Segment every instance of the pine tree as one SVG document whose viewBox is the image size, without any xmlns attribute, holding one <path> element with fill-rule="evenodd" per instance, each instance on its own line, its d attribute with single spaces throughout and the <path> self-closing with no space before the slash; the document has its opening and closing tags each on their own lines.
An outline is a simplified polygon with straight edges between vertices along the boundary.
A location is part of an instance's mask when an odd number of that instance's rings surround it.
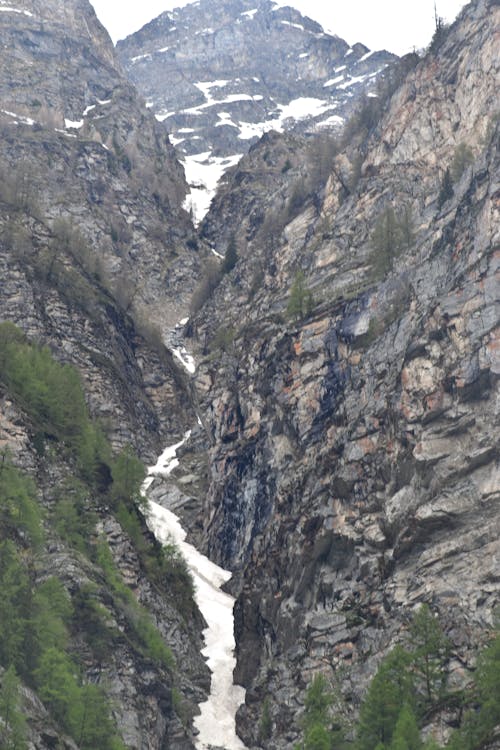
<svg viewBox="0 0 500 750">
<path fill-rule="evenodd" d="M 12 665 L 3 675 L 1 679 L 0 696 L 0 747 L 4 750 L 23 750 L 27 747 L 26 738 L 26 721 L 20 707 L 20 682 Z"/>
<path fill-rule="evenodd" d="M 313 297 L 311 291 L 307 289 L 303 272 L 300 270 L 296 273 L 291 290 L 286 312 L 288 316 L 298 321 L 310 314 L 314 305 Z"/>
<path fill-rule="evenodd" d="M 401 710 L 397 721 L 390 747 L 390 750 L 421 750 L 422 744 L 416 719 L 414 714 L 409 707 L 405 705 Z"/>
<path fill-rule="evenodd" d="M 438 208 L 441 209 L 447 201 L 451 199 L 454 195 L 453 182 L 451 176 L 450 170 L 451 169 L 447 168 L 444 173 L 438 197 Z"/>
<path fill-rule="evenodd" d="M 452 180 L 455 183 L 459 181 L 462 175 L 469 165 L 473 163 L 474 159 L 474 155 L 470 147 L 466 144 L 462 142 L 456 147 L 450 171 Z"/>
<path fill-rule="evenodd" d="M 411 655 L 398 645 L 384 660 L 381 664 L 371 683 L 360 711 L 356 750 L 373 750 L 380 742 L 384 747 L 391 742 L 402 705 L 407 704 L 411 706 L 413 698 L 413 687 L 409 669 L 411 661 Z"/>
<path fill-rule="evenodd" d="M 234 234 L 232 234 L 227 247 L 222 265 L 222 272 L 225 274 L 229 273 L 236 265 L 238 261 L 238 256 L 236 239 Z"/>
<path fill-rule="evenodd" d="M 371 242 L 375 252 L 375 267 L 382 273 L 386 273 L 390 268 L 394 257 L 400 252 L 402 243 L 402 234 L 393 206 L 389 205 L 383 211 L 378 218 L 371 236 Z"/>
<path fill-rule="evenodd" d="M 446 668 L 450 646 L 449 640 L 445 636 L 437 619 L 425 603 L 420 608 L 414 617 L 411 628 L 411 640 L 413 649 L 413 665 L 416 687 L 423 699 L 424 707 L 430 705 L 442 696 L 446 686 L 447 674 Z"/>
</svg>

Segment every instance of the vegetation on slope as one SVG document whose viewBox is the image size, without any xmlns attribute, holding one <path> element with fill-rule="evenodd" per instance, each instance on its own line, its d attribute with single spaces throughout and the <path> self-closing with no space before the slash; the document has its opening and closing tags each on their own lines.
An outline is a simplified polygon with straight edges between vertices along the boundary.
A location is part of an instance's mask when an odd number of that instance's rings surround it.
<svg viewBox="0 0 500 750">
<path fill-rule="evenodd" d="M 115 457 L 102 429 L 90 418 L 77 371 L 54 360 L 49 349 L 33 345 L 9 322 L 0 326 L 0 384 L 30 419 L 34 445 L 46 469 L 58 477 L 56 488 L 51 487 L 51 498 L 42 505 L 40 491 L 33 480 L 13 464 L 6 449 L 0 456 L 0 597 L 3 605 L 0 623 L 0 667 L 5 670 L 0 678 L 0 745 L 7 750 L 22 750 L 26 745 L 26 727 L 19 690 L 19 680 L 36 692 L 57 724 L 84 750 L 115 750 L 124 746 L 118 736 L 104 686 L 89 682 L 85 676 L 85 655 L 73 647 L 75 638 L 83 637 L 93 661 L 102 662 L 124 636 L 132 649 L 170 671 L 175 667 L 174 658 L 146 611 L 123 581 L 104 536 L 97 534 L 98 511 L 110 509 L 134 544 L 141 563 L 151 580 L 165 588 L 186 614 L 193 610 L 192 583 L 184 564 L 174 548 L 164 549 L 147 541 L 137 503 L 144 503 L 139 490 L 145 474 L 143 465 L 128 447 Z M 94 570 L 94 582 L 84 583 L 75 590 L 56 576 L 44 577 L 47 542 L 54 539 L 84 559 L 83 570 Z M 102 595 L 103 583 L 107 584 L 106 604 Z M 126 627 L 117 629 L 117 618 Z"/>
<path fill-rule="evenodd" d="M 451 645 L 427 605 L 423 605 L 415 615 L 409 633 L 408 644 L 396 646 L 383 660 L 369 686 L 360 709 L 358 722 L 355 727 L 347 728 L 334 709 L 336 697 L 324 675 L 317 674 L 307 690 L 303 720 L 303 740 L 296 750 L 428 750 L 440 750 L 444 747 L 436 742 L 430 729 L 435 718 L 444 711 L 451 710 L 457 718 L 444 749 L 449 750 L 479 750 L 490 746 L 497 736 L 500 723 L 500 635 L 493 636 L 478 658 L 477 666 L 470 683 L 460 689 L 449 686 L 449 662 Z"/>
</svg>

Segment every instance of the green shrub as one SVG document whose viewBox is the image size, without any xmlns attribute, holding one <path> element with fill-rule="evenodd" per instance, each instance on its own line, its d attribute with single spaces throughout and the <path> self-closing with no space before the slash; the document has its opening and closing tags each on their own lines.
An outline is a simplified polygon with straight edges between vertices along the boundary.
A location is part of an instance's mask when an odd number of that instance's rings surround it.
<svg viewBox="0 0 500 750">
<path fill-rule="evenodd" d="M 35 548 L 39 546 L 43 540 L 42 511 L 37 502 L 35 485 L 32 480 L 11 464 L 5 452 L 0 455 L 0 538 L 13 538 L 17 537 L 30 542 Z"/>
<path fill-rule="evenodd" d="M 304 274 L 300 269 L 296 274 L 291 289 L 286 311 L 287 316 L 297 321 L 301 320 L 307 316 L 312 312 L 314 305 L 313 297 L 311 291 L 306 287 Z"/>
<path fill-rule="evenodd" d="M 474 155 L 472 149 L 467 144 L 462 142 L 455 148 L 454 154 L 450 170 L 452 181 L 455 183 L 459 181 L 464 171 L 474 162 Z"/>
<path fill-rule="evenodd" d="M 16 327 L 9 323 L 1 323 L 0 328 L 0 381 L 4 382 L 12 396 L 33 420 L 38 437 L 38 450 L 43 451 L 43 439 L 55 440 L 65 445 L 75 457 L 83 478 L 92 483 L 97 481 L 101 464 L 109 464 L 110 452 L 108 444 L 99 428 L 90 420 L 78 372 L 71 365 L 63 365 L 54 360 L 48 348 L 31 345 Z"/>
<path fill-rule="evenodd" d="M 238 253 L 237 248 L 236 239 L 234 234 L 232 234 L 229 241 L 222 264 L 221 269 L 222 273 L 225 274 L 229 273 L 236 265 L 238 261 Z"/>
<path fill-rule="evenodd" d="M 119 572 L 116 567 L 109 547 L 104 540 L 100 540 L 97 546 L 97 561 L 103 571 L 107 583 L 125 606 L 123 610 L 133 633 L 137 639 L 145 655 L 149 656 L 153 660 L 171 670 L 175 664 L 172 652 L 163 641 L 160 634 L 152 622 L 146 611 L 138 604 L 131 591 L 125 584 Z"/>
</svg>

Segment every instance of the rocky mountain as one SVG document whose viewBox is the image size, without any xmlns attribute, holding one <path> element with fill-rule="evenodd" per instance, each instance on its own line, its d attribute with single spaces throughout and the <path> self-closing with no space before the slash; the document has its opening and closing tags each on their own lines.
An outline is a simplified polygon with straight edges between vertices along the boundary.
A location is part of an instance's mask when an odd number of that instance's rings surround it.
<svg viewBox="0 0 500 750">
<path fill-rule="evenodd" d="M 0 745 L 18 750 L 208 749 L 193 720 L 213 684 L 201 651 L 205 623 L 194 602 L 190 577 L 175 545 L 160 546 L 145 524 L 140 491 L 144 470 L 168 446 L 149 487 L 153 500 L 179 514 L 192 542 L 234 575 L 226 586 L 235 597 L 236 682 L 247 690 L 234 733 L 219 747 L 278 750 L 332 746 L 333 731 L 346 724 L 344 747 L 353 747 L 356 723 L 371 680 L 395 644 L 405 647 L 422 603 L 447 640 L 427 678 L 448 688 L 419 707 L 417 733 L 450 750 L 498 750 L 498 668 L 481 694 L 472 689 L 478 650 L 491 641 L 499 595 L 498 341 L 499 145 L 498 99 L 500 6 L 497 0 L 473 0 L 450 29 L 439 27 L 427 55 L 407 57 L 377 97 L 365 97 L 337 138 L 294 131 L 265 133 L 229 172 L 198 231 L 183 208 L 187 182 L 164 129 L 129 82 L 88 0 L 0 0 L 0 130 L 0 709 Z M 313 79 L 324 60 L 323 78 L 295 94 L 283 84 L 283 98 L 316 97 L 344 58 L 369 65 L 366 48 L 348 47 L 286 9 L 244 2 L 212 6 L 203 2 L 182 12 L 203 17 L 184 43 L 200 66 L 194 82 L 222 80 L 222 72 L 208 65 L 212 36 L 231 51 L 233 33 L 196 33 L 236 7 L 241 26 L 268 23 L 277 45 L 281 35 L 308 33 Z M 319 675 L 335 688 L 335 722 L 304 739 L 311 703 L 309 687 Z M 203 106 L 202 89 L 191 90 L 182 108 Z M 486 715 L 488 731 L 474 734 L 474 718 Z M 164 14 L 149 30 L 171 28 L 173 18 Z M 378 739 L 362 744 L 358 737 L 355 750 L 380 750 Z M 452 732 L 464 722 L 472 726 L 467 741 Z M 307 58 L 296 55 L 301 75 L 306 76 Z M 221 98 L 247 93 L 222 87 Z M 406 674 L 417 668 L 402 653 Z M 384 735 L 383 750 L 396 748 Z"/>
<path fill-rule="evenodd" d="M 359 42 L 351 46 L 343 40 L 324 31 L 320 25 L 290 7 L 280 7 L 270 0 L 202 0 L 172 11 L 167 11 L 117 45 L 118 54 L 131 79 L 147 100 L 147 105 L 165 125 L 184 162 L 191 193 L 188 203 L 198 220 L 206 212 L 219 178 L 231 166 L 268 130 L 294 130 L 303 133 L 325 129 L 338 131 L 352 112 L 354 103 L 361 92 L 375 94 L 378 76 L 396 56 L 384 51 L 371 51 Z"/>
<path fill-rule="evenodd" d="M 0 7 L 1 68 L 0 97 L 0 321 L 0 446 L 2 450 L 0 572 L 3 609 L 0 642 L 9 643 L 5 612 L 17 613 L 14 628 L 22 640 L 24 616 L 8 583 L 7 552 L 26 577 L 26 592 L 60 631 L 53 646 L 44 625 L 29 663 L 19 654 L 14 666 L 22 681 L 23 707 L 31 748 L 108 747 L 103 737 L 84 740 L 84 718 L 77 733 L 77 719 L 40 671 L 50 657 L 63 694 L 97 696 L 101 706 L 111 706 L 110 717 L 99 715 L 95 720 L 104 730 L 111 720 L 128 748 L 193 747 L 188 721 L 209 687 L 209 674 L 200 652 L 203 622 L 193 605 L 157 575 L 163 555 L 130 500 L 136 489 L 117 490 L 120 461 L 129 465 L 128 445 L 148 463 L 154 463 L 171 435 L 183 434 L 186 421 L 196 421 L 178 366 L 162 344 L 161 327 L 168 328 L 185 315 L 200 262 L 189 217 L 180 207 L 186 191 L 185 177 L 166 135 L 123 74 L 109 38 L 87 0 L 16 0 L 15 4 L 2 0 Z M 28 532 L 8 519 L 12 494 L 36 500 L 37 513 L 29 504 L 34 538 L 45 537 L 41 547 L 30 553 Z M 66 618 L 43 609 L 40 597 L 47 579 L 59 592 Z M 2 720 L 0 746 L 13 748 Z M 172 580 L 184 581 L 182 570 L 173 559 Z M 14 645 L 1 663 L 2 671 L 14 658 Z M 121 588 L 113 566 L 118 569 L 130 588 Z M 26 627 L 42 628 L 34 614 Z M 163 640 L 173 655 L 155 645 Z"/>
<path fill-rule="evenodd" d="M 176 277 L 196 277 L 196 257 L 186 243 L 192 244 L 192 229 L 187 217 L 182 218 L 179 209 L 186 191 L 183 173 L 165 132 L 145 109 L 122 72 L 107 34 L 85 3 L 66 4 L 62 13 L 59 1 L 46 4 L 42 13 L 36 3 L 24 2 L 12 9 L 4 3 L 0 20 L 5 41 L 2 54 L 1 123 L 5 133 L 3 170 L 7 180 L 15 172 L 29 182 L 31 193 L 49 222 L 63 216 L 84 234 L 93 248 L 102 272 L 116 288 L 120 287 L 127 299 L 125 304 L 138 309 L 158 304 L 159 311 L 167 311 L 168 290 L 172 300 Z M 172 324 L 182 317 L 189 294 L 188 282 L 175 289 L 176 303 L 171 302 L 167 318 Z M 52 151 L 62 156 L 55 164 L 51 163 Z"/>
<path fill-rule="evenodd" d="M 196 386 L 210 440 L 211 481 L 206 500 L 204 536 L 211 556 L 239 572 L 236 626 L 238 657 L 237 680 L 247 687 L 246 705 L 239 712 L 239 730 L 248 747 L 293 748 L 299 736 L 305 686 L 319 670 L 331 680 L 340 674 L 348 713 L 354 712 L 382 654 L 404 638 L 412 613 L 424 601 L 438 614 L 452 643 L 451 671 L 456 682 L 463 680 L 498 606 L 499 495 L 498 450 L 498 260 L 499 226 L 498 37 L 499 3 L 479 0 L 468 5 L 452 28 L 441 33 L 428 55 L 417 64 L 374 119 L 360 117 L 350 130 L 348 144 L 335 156 L 325 184 L 294 199 L 290 185 L 306 182 L 312 167 L 290 136 L 266 135 L 226 181 L 201 229 L 223 256 L 233 238 L 239 258 L 190 324 L 193 342 L 205 356 L 196 374 Z M 443 713 L 433 726 L 438 742 L 444 742 L 456 717 Z M 263 714 L 273 730 L 263 746 L 259 733 Z"/>
</svg>

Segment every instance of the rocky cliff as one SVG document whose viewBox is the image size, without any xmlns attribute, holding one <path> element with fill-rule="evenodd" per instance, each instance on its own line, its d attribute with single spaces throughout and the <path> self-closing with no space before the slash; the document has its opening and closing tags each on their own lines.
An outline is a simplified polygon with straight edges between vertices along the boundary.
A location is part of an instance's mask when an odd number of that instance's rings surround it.
<svg viewBox="0 0 500 750">
<path fill-rule="evenodd" d="M 123 298 L 125 306 L 139 310 L 156 305 L 163 318 L 173 325 L 183 315 L 190 292 L 188 279 L 196 277 L 196 255 L 193 251 L 192 229 L 187 216 L 179 209 L 187 190 L 182 171 L 166 133 L 145 108 L 116 61 L 110 39 L 86 3 L 66 3 L 62 11 L 60 2 L 44 4 L 21 2 L 13 9 L 5 6 L 0 18 L 3 40 L 0 124 L 3 132 L 3 180 L 18 201 L 32 199 L 48 224 L 63 217 L 85 236 L 102 274 Z M 16 180 L 30 185 L 11 184 Z"/>
<path fill-rule="evenodd" d="M 338 130 L 352 112 L 354 104 L 361 92 L 374 95 L 379 75 L 396 56 L 384 51 L 372 51 L 358 42 L 351 47 L 343 40 L 324 31 L 320 25 L 290 7 L 280 7 L 269 0 L 203 0 L 163 14 L 117 45 L 118 54 L 131 79 L 146 98 L 148 105 L 172 135 L 173 140 L 185 163 L 192 196 L 187 199 L 199 219 L 207 209 L 218 179 L 233 164 L 268 130 L 292 130 L 304 133 L 323 129 Z M 208 197 L 197 194 L 202 184 L 210 191 Z"/>
<path fill-rule="evenodd" d="M 16 324 L 34 346 L 47 345 L 54 361 L 77 368 L 91 416 L 115 454 L 129 444 L 148 464 L 195 419 L 179 367 L 162 343 L 162 333 L 185 315 L 200 265 L 191 223 L 180 206 L 186 191 L 184 175 L 165 132 L 144 105 L 118 64 L 110 39 L 97 20 L 90 3 L 82 0 L 44 2 L 20 0 L 0 3 L 1 68 L 0 97 L 0 276 L 0 320 Z M 202 619 L 188 599 L 180 603 L 175 574 L 169 582 L 152 574 L 159 549 L 134 509 L 112 508 L 111 453 L 99 467 L 100 479 L 85 477 L 65 438 L 37 420 L 32 403 L 3 378 L 0 388 L 0 442 L 3 465 L 8 461 L 36 482 L 36 501 L 44 519 L 45 539 L 42 549 L 30 556 L 26 536 L 15 537 L 29 565 L 30 590 L 34 596 L 48 576 L 57 576 L 70 600 L 74 618 L 67 624 L 69 654 L 76 658 L 83 685 L 101 686 L 110 703 L 112 719 L 128 748 L 193 747 L 190 719 L 209 686 L 209 673 L 200 654 Z M 28 670 L 23 677 L 23 713 L 27 716 L 30 748 L 76 747 L 52 705 L 41 703 L 36 681 Z M 173 652 L 173 661 L 158 657 L 151 645 L 159 635 Z M 5 523 L 7 498 L 2 484 L 2 551 L 12 535 Z M 114 565 L 129 587 L 129 595 L 113 580 Z M 100 544 L 113 558 L 99 558 Z M 6 584 L 2 558 L 2 586 Z"/>
<path fill-rule="evenodd" d="M 246 706 L 240 710 L 240 733 L 249 747 L 258 745 L 259 721 L 267 704 L 273 729 L 265 747 L 292 748 L 298 736 L 304 688 L 314 673 L 343 674 L 343 691 L 352 711 L 382 654 L 402 637 L 415 606 L 425 601 L 439 614 L 453 645 L 452 670 L 459 681 L 498 606 L 498 336 L 498 41 L 499 3 L 479 0 L 468 5 L 459 19 L 408 76 L 376 123 L 357 130 L 350 144 L 335 158 L 327 185 L 290 211 L 280 182 L 290 142 L 264 138 L 232 177 L 204 223 L 211 239 L 228 236 L 227 221 L 240 206 L 236 190 L 257 175 L 265 187 L 248 212 L 236 213 L 238 263 L 224 278 L 191 327 L 204 358 L 195 380 L 210 440 L 211 481 L 206 503 L 205 532 L 207 546 L 214 558 L 239 571 L 237 614 L 238 681 L 248 688 Z M 289 306 L 293 294 L 301 305 Z"/>
</svg>

